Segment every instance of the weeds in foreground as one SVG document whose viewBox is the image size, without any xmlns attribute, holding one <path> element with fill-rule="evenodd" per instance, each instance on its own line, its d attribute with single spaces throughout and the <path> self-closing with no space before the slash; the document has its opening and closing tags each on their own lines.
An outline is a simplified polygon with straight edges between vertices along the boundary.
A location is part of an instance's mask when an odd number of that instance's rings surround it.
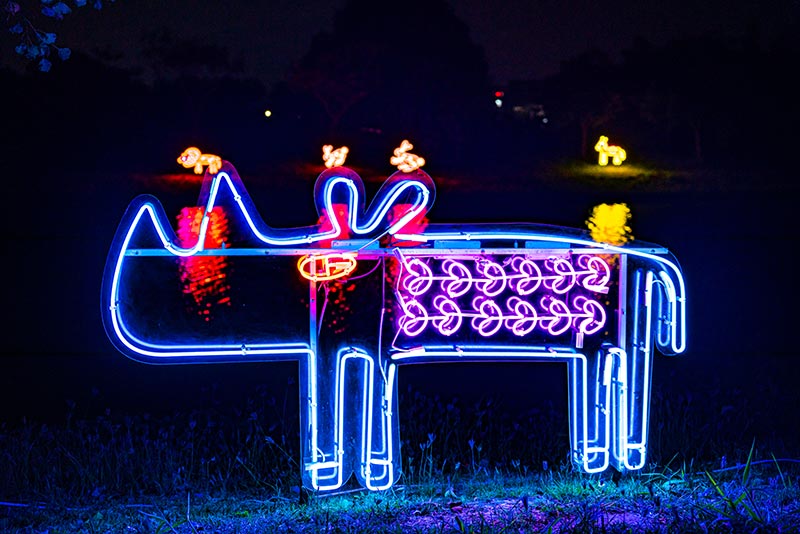
<svg viewBox="0 0 800 534">
<path fill-rule="evenodd" d="M 652 409 L 657 426 L 651 430 L 651 465 L 640 473 L 591 475 L 575 473 L 564 457 L 567 440 L 566 410 L 554 403 L 514 414 L 495 397 L 469 403 L 426 396 L 409 389 L 402 396 L 403 476 L 396 488 L 379 494 L 352 493 L 300 502 L 296 417 L 260 390 L 241 407 L 224 410 L 218 407 L 159 416 L 102 414 L 78 419 L 72 411 L 61 425 L 31 423 L 0 426 L 0 532 L 50 532 L 298 532 L 779 532 L 800 531 L 800 492 L 797 481 L 800 462 L 786 453 L 788 443 L 760 438 L 743 443 L 744 430 L 759 432 L 756 417 L 764 407 L 717 396 L 723 388 L 709 387 L 710 399 L 654 389 Z M 731 412 L 736 414 L 735 426 L 720 425 Z"/>
</svg>

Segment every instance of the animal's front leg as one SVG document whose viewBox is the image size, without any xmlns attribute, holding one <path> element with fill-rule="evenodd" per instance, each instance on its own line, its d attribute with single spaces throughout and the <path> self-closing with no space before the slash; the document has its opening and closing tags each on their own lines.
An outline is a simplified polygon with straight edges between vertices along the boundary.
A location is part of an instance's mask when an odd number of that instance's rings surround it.
<svg viewBox="0 0 800 534">
<path fill-rule="evenodd" d="M 393 485 L 399 473 L 400 455 L 399 425 L 396 413 L 398 400 L 397 381 L 397 366 L 390 363 L 386 365 L 369 357 L 369 365 L 364 369 L 363 380 L 370 385 L 364 389 L 363 396 L 364 402 L 359 424 L 355 427 L 361 430 L 362 436 L 358 450 L 358 464 L 355 468 L 355 473 L 361 485 L 371 490 L 387 490 Z"/>
<path fill-rule="evenodd" d="M 337 374 L 338 364 L 335 356 L 323 352 L 312 355 L 305 375 L 308 380 L 307 395 L 304 409 L 308 421 L 304 423 L 300 420 L 306 435 L 302 437 L 304 466 L 303 482 L 305 486 L 315 491 L 323 492 L 336 490 L 342 486 L 346 480 L 344 473 L 345 451 L 342 431 L 343 425 L 339 392 L 337 385 L 340 378 Z"/>
</svg>

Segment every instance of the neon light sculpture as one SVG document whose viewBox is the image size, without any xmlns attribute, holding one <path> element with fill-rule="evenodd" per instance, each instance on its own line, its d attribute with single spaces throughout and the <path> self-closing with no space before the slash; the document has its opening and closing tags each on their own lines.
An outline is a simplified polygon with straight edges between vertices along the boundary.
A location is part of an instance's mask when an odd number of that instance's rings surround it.
<svg viewBox="0 0 800 534">
<path fill-rule="evenodd" d="M 412 172 L 425 165 L 425 159 L 409 152 L 414 146 L 407 140 L 403 140 L 400 146 L 393 150 L 393 157 L 390 158 L 390 163 L 398 168 L 400 171 L 408 173 Z"/>
<path fill-rule="evenodd" d="M 423 170 L 398 171 L 389 177 L 365 210 L 363 182 L 355 172 L 343 167 L 324 170 L 314 185 L 320 223 L 302 228 L 274 229 L 262 220 L 232 164 L 224 161 L 218 174 L 206 173 L 199 201 L 204 213 L 196 243 L 179 242 L 157 198 L 146 195 L 136 198 L 125 213 L 108 256 L 102 290 L 104 326 L 117 349 L 137 361 L 155 364 L 298 361 L 303 486 L 318 492 L 336 492 L 353 475 L 368 490 L 387 490 L 402 476 L 397 402 L 399 365 L 435 362 L 564 362 L 568 368 L 570 453 L 574 464 L 590 474 L 612 467 L 622 470 L 643 468 L 646 458 L 653 348 L 672 355 L 685 351 L 685 285 L 679 265 L 670 252 L 660 246 L 633 241 L 620 246 L 594 241 L 587 231 L 534 224 L 433 224 L 425 218 L 434 201 L 434 183 Z M 174 313 L 174 258 L 235 256 L 237 270 L 230 274 L 231 302 L 220 321 L 203 322 L 194 315 Z M 326 312 L 327 284 L 346 284 L 353 318 L 339 330 Z M 211 214 L 220 206 L 228 216 L 232 247 L 210 249 L 205 246 Z"/>
<path fill-rule="evenodd" d="M 608 136 L 601 136 L 595 146 L 595 150 L 599 152 L 598 164 L 601 166 L 606 166 L 610 157 L 614 166 L 620 166 L 626 158 L 626 151 L 621 147 L 614 145 L 608 145 Z"/>
<path fill-rule="evenodd" d="M 211 154 L 204 154 L 196 147 L 187 147 L 182 153 L 176 161 L 186 168 L 194 168 L 195 174 L 202 174 L 204 166 L 208 166 L 208 171 L 213 174 L 217 173 L 221 166 L 221 157 Z"/>
<path fill-rule="evenodd" d="M 344 165 L 349 149 L 347 146 L 340 147 L 334 150 L 332 145 L 323 145 L 323 160 L 327 168 L 330 168 Z"/>
</svg>

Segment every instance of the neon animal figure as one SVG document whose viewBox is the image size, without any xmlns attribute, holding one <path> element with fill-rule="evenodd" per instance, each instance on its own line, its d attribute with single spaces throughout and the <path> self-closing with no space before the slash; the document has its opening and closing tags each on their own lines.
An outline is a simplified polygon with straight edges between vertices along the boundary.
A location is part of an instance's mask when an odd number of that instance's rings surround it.
<svg viewBox="0 0 800 534">
<path fill-rule="evenodd" d="M 425 159 L 409 152 L 414 146 L 407 140 L 403 140 L 400 146 L 393 151 L 394 156 L 390 158 L 390 163 L 398 168 L 400 171 L 408 173 L 413 171 L 421 167 L 425 164 Z"/>
<path fill-rule="evenodd" d="M 109 337 L 118 350 L 137 361 L 154 364 L 292 362 L 298 363 L 302 483 L 309 491 L 337 492 L 352 476 L 367 490 L 389 490 L 402 474 L 398 412 L 398 369 L 407 364 L 474 362 L 562 362 L 567 369 L 570 455 L 575 467 L 591 474 L 609 468 L 637 470 L 646 463 L 653 353 L 678 354 L 686 349 L 686 291 L 682 272 L 674 256 L 661 246 L 635 240 L 619 245 L 595 242 L 587 231 L 529 223 L 470 224 L 418 223 L 431 209 L 435 195 L 433 180 L 421 170 L 392 173 L 366 208 L 363 180 L 349 168 L 338 167 L 322 171 L 314 187 L 318 214 L 328 214 L 324 222 L 297 228 L 277 229 L 265 224 L 232 164 L 224 162 L 219 173 L 205 175 L 198 204 L 205 212 L 196 243 L 179 242 L 159 201 L 148 194 L 133 199 L 122 219 L 107 258 L 102 287 L 102 318 Z M 235 256 L 237 269 L 230 274 L 231 301 L 212 322 L 182 311 L 180 292 L 175 290 L 176 257 Z M 326 284 L 347 282 L 350 324 L 332 324 Z M 229 219 L 229 246 L 205 249 L 210 213 L 221 205 Z"/>
<path fill-rule="evenodd" d="M 347 146 L 343 146 L 334 150 L 332 145 L 323 145 L 323 159 L 326 167 L 330 168 L 344 165 L 349 149 Z"/>
<path fill-rule="evenodd" d="M 613 165 L 618 166 L 626 159 L 626 151 L 621 147 L 614 145 L 608 145 L 608 136 L 601 136 L 595 146 L 595 150 L 599 152 L 598 164 L 605 167 L 608 163 L 609 158 L 611 158 Z"/>
<path fill-rule="evenodd" d="M 212 154 L 204 154 L 196 147 L 187 147 L 176 161 L 186 168 L 194 168 L 195 174 L 202 174 L 204 166 L 208 166 L 208 171 L 212 174 L 217 173 L 222 164 L 220 157 Z"/>
</svg>

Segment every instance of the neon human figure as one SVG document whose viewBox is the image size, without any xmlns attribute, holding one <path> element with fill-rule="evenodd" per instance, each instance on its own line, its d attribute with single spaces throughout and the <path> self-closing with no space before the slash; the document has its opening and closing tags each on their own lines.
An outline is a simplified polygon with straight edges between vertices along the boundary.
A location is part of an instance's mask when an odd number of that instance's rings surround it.
<svg viewBox="0 0 800 534">
<path fill-rule="evenodd" d="M 330 214 L 325 222 L 301 228 L 275 229 L 262 220 L 233 166 L 225 161 L 217 174 L 206 172 L 198 204 L 208 213 L 222 205 L 229 216 L 230 247 L 205 250 L 203 244 L 208 221 L 204 218 L 196 244 L 179 243 L 158 200 L 148 194 L 137 198 L 128 206 L 109 253 L 102 288 L 102 315 L 109 338 L 127 356 L 145 363 L 298 362 L 303 485 L 316 492 L 336 492 L 353 473 L 361 486 L 371 490 L 388 490 L 401 476 L 397 395 L 399 365 L 438 362 L 564 361 L 568 370 L 571 456 L 574 464 L 590 474 L 613 466 L 620 470 L 641 468 L 645 464 L 653 349 L 672 355 L 685 350 L 685 287 L 678 261 L 663 247 L 633 240 L 620 247 L 593 241 L 586 231 L 535 224 L 416 224 L 434 205 L 434 181 L 421 170 L 393 173 L 365 210 L 364 185 L 357 174 L 342 166 L 322 172 L 314 188 L 318 212 Z M 237 273 L 231 273 L 231 302 L 214 322 L 205 322 L 190 314 L 181 315 L 173 297 L 176 258 L 207 255 L 236 256 Z M 341 334 L 332 335 L 326 321 L 325 283 L 352 280 L 353 321 Z"/>
<path fill-rule="evenodd" d="M 601 166 L 607 166 L 610 157 L 614 166 L 619 166 L 626 158 L 626 152 L 622 147 L 614 145 L 608 145 L 608 136 L 601 136 L 595 146 L 595 150 L 599 153 L 598 160 L 598 164 Z"/>
</svg>

